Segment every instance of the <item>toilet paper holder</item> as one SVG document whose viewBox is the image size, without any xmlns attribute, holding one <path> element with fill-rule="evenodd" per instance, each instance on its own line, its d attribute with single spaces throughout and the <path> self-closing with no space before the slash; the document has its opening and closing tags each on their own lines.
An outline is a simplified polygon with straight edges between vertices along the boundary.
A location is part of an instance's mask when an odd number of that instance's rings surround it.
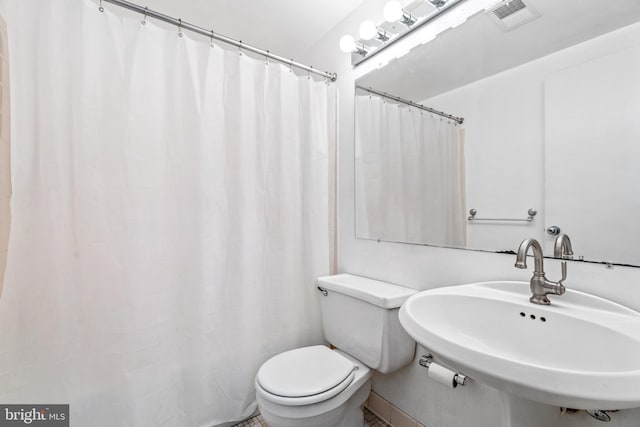
<svg viewBox="0 0 640 427">
<path fill-rule="evenodd" d="M 453 387 L 460 386 L 466 386 L 468 377 L 465 375 L 459 373 L 455 373 L 453 380 Z M 419 361 L 419 365 L 423 367 L 428 369 L 433 362 L 434 357 L 430 354 L 426 355 L 422 355 Z"/>
</svg>

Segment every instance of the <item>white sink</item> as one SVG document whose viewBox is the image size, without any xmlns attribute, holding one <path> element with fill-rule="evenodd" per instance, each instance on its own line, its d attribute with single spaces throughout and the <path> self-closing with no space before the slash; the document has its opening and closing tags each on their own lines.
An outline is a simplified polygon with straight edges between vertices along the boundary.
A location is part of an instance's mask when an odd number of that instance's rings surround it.
<svg viewBox="0 0 640 427">
<path fill-rule="evenodd" d="M 609 410 L 640 407 L 640 313 L 613 302 L 585 293 L 569 290 L 562 296 L 552 296 L 552 304 L 548 306 L 536 305 L 529 302 L 529 284 L 525 282 L 486 282 L 466 285 L 440 288 L 418 293 L 408 299 L 400 309 L 400 322 L 409 335 L 447 364 L 472 378 L 504 391 L 531 400 L 560 407 Z"/>
</svg>

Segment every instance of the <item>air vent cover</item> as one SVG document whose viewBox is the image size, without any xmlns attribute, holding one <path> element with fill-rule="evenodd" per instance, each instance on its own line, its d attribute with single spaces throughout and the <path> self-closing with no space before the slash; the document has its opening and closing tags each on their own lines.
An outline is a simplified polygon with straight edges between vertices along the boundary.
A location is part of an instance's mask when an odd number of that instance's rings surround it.
<svg viewBox="0 0 640 427">
<path fill-rule="evenodd" d="M 502 4 L 492 11 L 493 13 L 501 20 L 521 10 L 526 8 L 526 6 L 522 0 L 513 0 Z"/>
<path fill-rule="evenodd" d="M 505 31 L 509 31 L 531 21 L 540 16 L 540 15 L 531 5 L 528 0 L 526 4 L 523 0 L 507 0 L 496 4 L 488 13 L 492 20 Z"/>
</svg>

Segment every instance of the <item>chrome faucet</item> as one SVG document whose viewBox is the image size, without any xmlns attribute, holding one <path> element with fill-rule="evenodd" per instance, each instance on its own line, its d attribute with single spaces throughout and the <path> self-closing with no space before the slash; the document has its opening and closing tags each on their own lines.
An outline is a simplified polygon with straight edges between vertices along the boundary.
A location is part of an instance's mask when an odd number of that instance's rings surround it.
<svg viewBox="0 0 640 427">
<path fill-rule="evenodd" d="M 535 304 L 545 305 L 549 305 L 550 301 L 547 297 L 548 294 L 562 295 L 566 291 L 562 282 L 566 279 L 566 262 L 563 261 L 563 276 L 561 280 L 557 282 L 548 281 L 545 275 L 543 265 L 543 251 L 540 244 L 537 240 L 529 238 L 522 241 L 517 251 L 515 267 L 522 269 L 528 268 L 526 261 L 529 248 L 532 248 L 534 257 L 534 272 L 530 282 L 530 287 L 532 295 L 529 301 Z"/>
</svg>

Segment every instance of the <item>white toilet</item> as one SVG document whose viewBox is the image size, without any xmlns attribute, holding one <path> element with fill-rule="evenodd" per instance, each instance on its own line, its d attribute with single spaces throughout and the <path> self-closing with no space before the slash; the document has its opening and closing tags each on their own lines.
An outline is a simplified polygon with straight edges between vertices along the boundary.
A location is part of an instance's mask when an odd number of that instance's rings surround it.
<svg viewBox="0 0 640 427">
<path fill-rule="evenodd" d="M 321 307 L 325 338 L 338 349 L 333 350 L 321 345 L 295 349 L 274 356 L 262 365 L 255 380 L 257 402 L 262 415 L 270 427 L 362 427 L 364 422 L 361 407 L 370 392 L 372 368 L 386 374 L 406 365 L 412 361 L 415 351 L 415 342 L 408 336 L 399 323 L 398 315 L 399 307 L 415 290 L 348 274 L 320 277 L 316 282 L 321 294 Z"/>
</svg>

